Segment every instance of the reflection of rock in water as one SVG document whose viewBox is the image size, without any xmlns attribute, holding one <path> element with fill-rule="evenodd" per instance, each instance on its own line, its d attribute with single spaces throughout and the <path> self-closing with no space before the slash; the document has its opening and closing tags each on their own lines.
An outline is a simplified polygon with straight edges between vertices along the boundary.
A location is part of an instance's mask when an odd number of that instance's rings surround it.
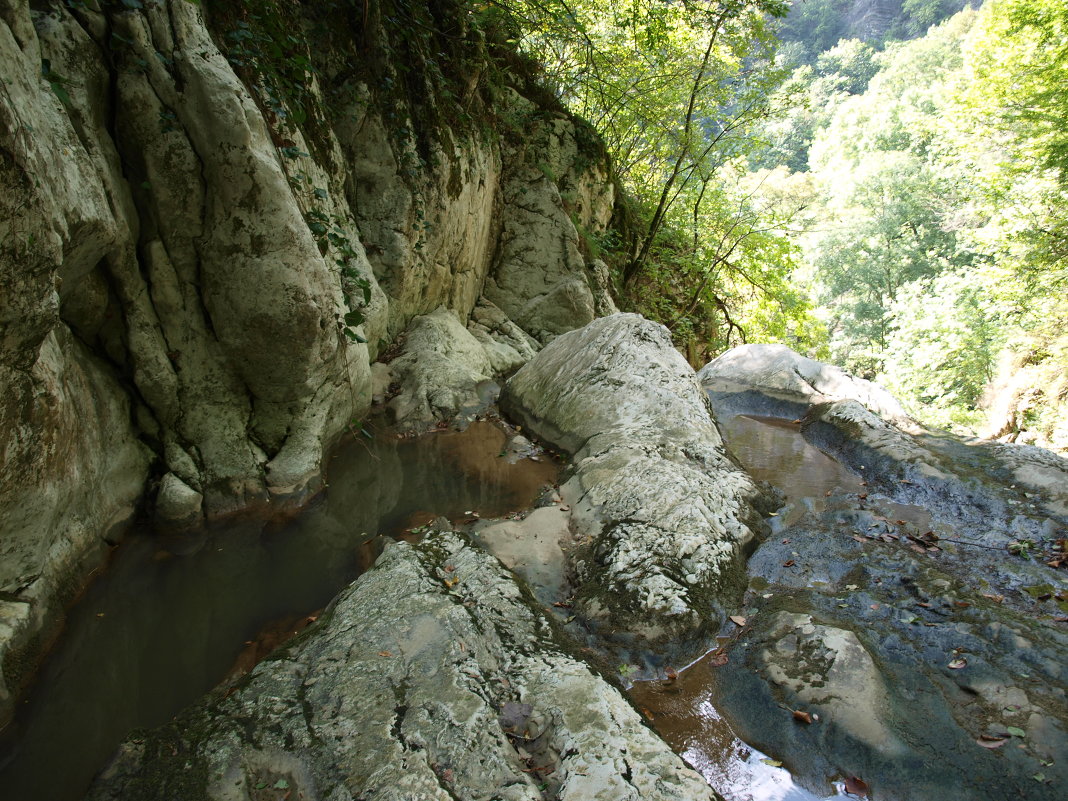
<svg viewBox="0 0 1068 801">
<path fill-rule="evenodd" d="M 133 537 L 118 553 L 108 573 L 90 588 L 81 604 L 71 611 L 65 636 L 41 671 L 35 692 L 0 740 L 0 781 L 4 798 L 79 798 L 94 772 L 131 728 L 159 725 L 218 682 L 238 658 L 246 668 L 263 656 L 271 644 L 264 640 L 242 653 L 242 643 L 259 639 L 266 624 L 288 616 L 304 616 L 321 607 L 371 563 L 381 550 L 380 534 L 394 534 L 416 513 L 457 518 L 469 510 L 499 516 L 531 506 L 543 484 L 553 484 L 559 467 L 550 461 L 509 463 L 499 457 L 507 435 L 490 423 L 472 425 L 466 432 L 443 432 L 416 439 L 358 440 L 342 444 L 330 466 L 328 489 L 297 517 L 277 522 L 243 518 L 183 537 Z M 481 507 L 480 498 L 493 498 L 492 508 Z M 64 771 L 53 769 L 62 758 Z"/>
<path fill-rule="evenodd" d="M 736 415 L 721 424 L 728 447 L 753 477 L 771 483 L 785 493 L 788 499 L 795 501 L 805 498 L 819 498 L 837 490 L 845 492 L 859 491 L 861 484 L 860 479 L 824 453 L 806 442 L 800 434 L 800 425 L 782 419 L 743 415 Z"/>
<path fill-rule="evenodd" d="M 631 699 L 661 737 L 692 766 L 728 801 L 815 801 L 819 798 L 796 784 L 787 769 L 770 764 L 767 757 L 738 739 L 729 725 L 714 707 L 712 686 L 718 669 L 716 660 L 711 653 L 678 674 L 676 680 L 639 682 L 630 689 Z"/>
</svg>

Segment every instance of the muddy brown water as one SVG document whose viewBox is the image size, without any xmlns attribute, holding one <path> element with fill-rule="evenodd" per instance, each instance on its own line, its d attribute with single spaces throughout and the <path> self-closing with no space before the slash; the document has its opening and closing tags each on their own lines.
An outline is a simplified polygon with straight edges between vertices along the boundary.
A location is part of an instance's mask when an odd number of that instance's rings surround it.
<svg viewBox="0 0 1068 801">
<path fill-rule="evenodd" d="M 311 616 L 372 563 L 384 541 L 375 535 L 401 536 L 439 516 L 461 521 L 473 512 L 493 518 L 530 507 L 546 486 L 555 483 L 560 467 L 544 456 L 538 461 L 505 458 L 506 432 L 491 422 L 478 422 L 461 432 L 437 432 L 418 438 L 357 439 L 340 446 L 329 465 L 327 490 L 306 509 L 283 524 L 256 519 L 232 521 L 183 537 L 160 538 L 141 525 L 118 550 L 105 574 L 93 583 L 68 617 L 64 632 L 16 714 L 15 720 L 0 735 L 0 797 L 28 801 L 64 801 L 82 798 L 93 776 L 132 729 L 159 726 L 234 671 L 246 670 L 272 646 L 299 631 Z"/>
</svg>

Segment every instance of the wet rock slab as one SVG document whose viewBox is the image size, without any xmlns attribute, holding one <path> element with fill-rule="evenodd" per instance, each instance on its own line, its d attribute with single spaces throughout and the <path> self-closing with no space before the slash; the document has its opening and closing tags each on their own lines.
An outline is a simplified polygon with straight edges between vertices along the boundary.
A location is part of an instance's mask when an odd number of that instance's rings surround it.
<svg viewBox="0 0 1068 801">
<path fill-rule="evenodd" d="M 716 703 L 742 738 L 779 759 L 813 789 L 826 790 L 827 777 L 860 776 L 880 799 L 1060 799 L 1068 776 L 1068 670 L 1067 583 L 1055 555 L 1068 526 L 1062 507 L 1068 487 L 1068 462 L 1046 451 L 959 439 L 880 417 L 865 405 L 863 393 L 822 400 L 751 374 L 720 375 L 705 383 L 719 416 L 772 414 L 796 420 L 800 436 L 836 458 L 855 479 L 817 499 L 793 504 L 772 522 L 773 532 L 749 560 L 750 589 L 740 610 L 748 622 L 726 653 L 715 683 Z"/>
<path fill-rule="evenodd" d="M 1068 631 L 1047 614 L 1043 620 L 1033 610 L 1018 610 L 984 589 L 978 576 L 968 583 L 947 570 L 944 556 L 917 552 L 900 543 L 853 540 L 853 512 L 839 510 L 785 529 L 758 550 L 751 562 L 752 589 L 746 599 L 747 628 L 728 651 L 729 662 L 719 669 L 717 703 L 743 739 L 772 754 L 817 790 L 825 777 L 857 775 L 865 779 L 879 799 L 951 799 L 1060 798 L 1068 775 L 1068 706 Z M 797 721 L 794 710 L 813 716 L 812 724 Z"/>
<path fill-rule="evenodd" d="M 550 624 L 501 564 L 458 535 L 443 532 L 415 546 L 400 543 L 387 550 L 372 569 L 339 596 L 318 623 L 276 657 L 259 665 L 235 691 L 185 712 L 169 725 L 129 740 L 89 794 L 89 799 L 261 799 L 273 790 L 290 790 L 290 797 L 336 801 L 355 799 L 715 799 L 714 792 L 646 727 L 618 691 L 569 654 Z"/>
</svg>

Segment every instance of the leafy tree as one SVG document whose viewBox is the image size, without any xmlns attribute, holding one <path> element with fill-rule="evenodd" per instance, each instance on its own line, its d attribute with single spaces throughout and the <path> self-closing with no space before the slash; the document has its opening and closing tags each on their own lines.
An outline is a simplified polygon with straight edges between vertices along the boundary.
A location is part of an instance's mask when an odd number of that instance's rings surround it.
<svg viewBox="0 0 1068 801">
<path fill-rule="evenodd" d="M 625 304 L 669 325 L 695 358 L 768 326 L 791 327 L 776 316 L 775 309 L 792 319 L 805 315 L 803 298 L 786 280 L 794 265 L 793 250 L 782 232 L 802 204 L 761 198 L 760 187 L 742 186 L 744 157 L 756 147 L 755 126 L 772 113 L 772 90 L 785 72 L 775 65 L 769 20 L 787 10 L 782 0 L 683 0 L 677 3 L 574 0 L 568 3 L 513 3 L 507 6 L 521 23 L 523 48 L 545 64 L 550 81 L 570 108 L 592 122 L 606 141 L 618 179 L 627 194 L 615 262 Z M 747 321 L 747 314 L 760 308 L 759 320 Z"/>
</svg>

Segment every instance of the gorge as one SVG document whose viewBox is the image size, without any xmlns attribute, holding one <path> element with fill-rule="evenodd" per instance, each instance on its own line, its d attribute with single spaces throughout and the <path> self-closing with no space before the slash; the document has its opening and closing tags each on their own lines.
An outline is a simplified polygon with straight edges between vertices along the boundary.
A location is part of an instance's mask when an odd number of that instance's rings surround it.
<svg viewBox="0 0 1068 801">
<path fill-rule="evenodd" d="M 777 345 L 741 345 L 695 371 L 666 327 L 629 312 L 606 247 L 626 213 L 625 194 L 601 136 L 549 91 L 506 23 L 478 4 L 148 0 L 0 0 L 0 720 L 9 721 L 0 771 L 17 770 L 29 724 L 14 712 L 56 637 L 91 638 L 94 620 L 139 611 L 128 585 L 163 592 L 138 629 L 114 628 L 115 641 L 146 638 L 175 605 L 179 669 L 197 675 L 186 694 L 126 732 L 61 792 L 26 773 L 6 786 L 24 798 L 173 799 L 584 799 L 815 798 L 860 789 L 878 799 L 1057 797 L 1066 775 L 1068 461 L 1040 447 L 961 438 L 922 427 L 885 389 Z M 660 722 L 656 696 L 682 688 L 728 722 L 730 746 L 757 770 L 791 784 L 793 797 L 713 778 Z M 835 477 L 814 491 L 744 450 L 752 421 L 792 437 L 780 447 Z M 225 681 L 220 671 L 264 623 L 287 615 L 303 620 L 295 638 Z M 108 585 L 89 581 L 103 569 L 127 574 L 115 606 L 92 608 Z"/>
</svg>

